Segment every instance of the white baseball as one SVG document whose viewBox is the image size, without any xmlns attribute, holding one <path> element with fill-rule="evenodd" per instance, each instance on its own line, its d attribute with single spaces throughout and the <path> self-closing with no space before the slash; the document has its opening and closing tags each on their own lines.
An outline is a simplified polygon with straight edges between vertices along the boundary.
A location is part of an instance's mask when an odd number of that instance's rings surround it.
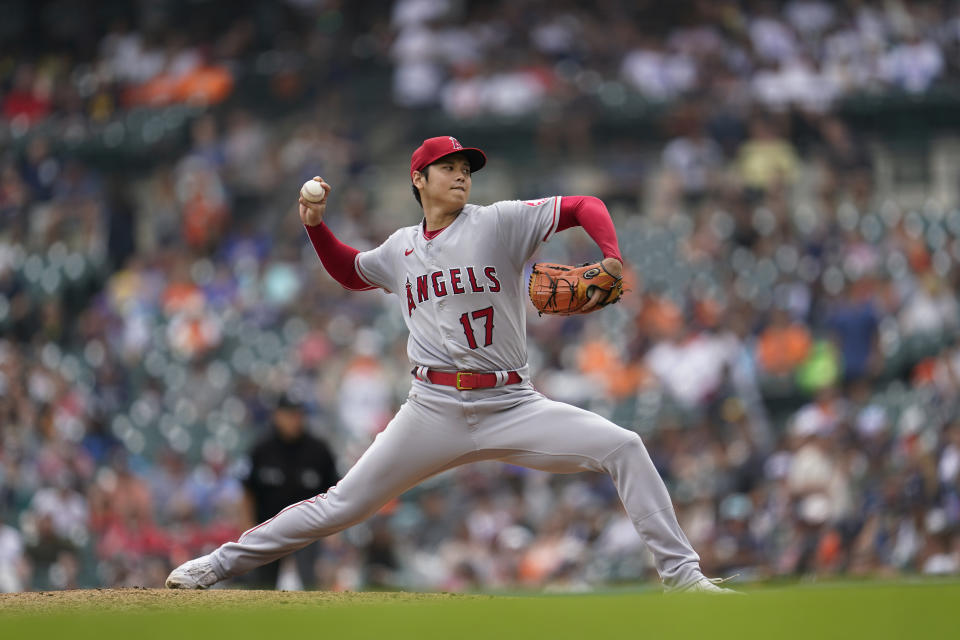
<svg viewBox="0 0 960 640">
<path fill-rule="evenodd" d="M 326 194 L 326 190 L 319 181 L 311 179 L 304 183 L 300 191 L 301 195 L 306 201 L 316 203 L 321 202 L 324 198 Z"/>
</svg>

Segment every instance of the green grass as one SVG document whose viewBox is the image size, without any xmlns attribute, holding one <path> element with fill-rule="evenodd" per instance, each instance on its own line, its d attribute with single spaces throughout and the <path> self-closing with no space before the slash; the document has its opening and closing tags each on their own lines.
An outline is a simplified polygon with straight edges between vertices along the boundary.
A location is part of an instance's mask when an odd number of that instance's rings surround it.
<svg viewBox="0 0 960 640">
<path fill-rule="evenodd" d="M 652 592 L 579 595 L 552 595 L 406 599 L 365 597 L 318 604 L 289 606 L 265 593 L 254 604 L 205 609 L 202 598 L 215 592 L 198 593 L 199 606 L 184 608 L 181 603 L 158 594 L 159 602 L 152 608 L 100 610 L 96 602 L 71 613 L 46 612 L 34 615 L 0 614 L 0 637 L 15 639 L 59 638 L 103 640 L 107 638 L 152 639 L 207 638 L 285 640 L 298 638 L 402 640 L 407 639 L 467 639 L 502 640 L 539 638 L 580 640 L 632 638 L 774 639 L 935 638 L 960 637 L 960 582 L 919 582 L 806 585 L 748 590 L 747 597 L 667 596 Z"/>
</svg>

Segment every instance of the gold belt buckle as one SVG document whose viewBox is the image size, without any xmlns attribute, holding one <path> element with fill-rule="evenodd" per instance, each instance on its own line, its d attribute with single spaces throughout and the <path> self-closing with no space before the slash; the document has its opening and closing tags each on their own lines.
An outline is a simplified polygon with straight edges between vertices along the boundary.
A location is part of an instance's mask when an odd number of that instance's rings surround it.
<svg viewBox="0 0 960 640">
<path fill-rule="evenodd" d="M 474 375 L 474 372 L 456 372 L 456 388 L 459 390 L 470 390 L 476 387 L 468 387 L 462 386 L 461 380 L 461 376 L 468 375 Z"/>
</svg>

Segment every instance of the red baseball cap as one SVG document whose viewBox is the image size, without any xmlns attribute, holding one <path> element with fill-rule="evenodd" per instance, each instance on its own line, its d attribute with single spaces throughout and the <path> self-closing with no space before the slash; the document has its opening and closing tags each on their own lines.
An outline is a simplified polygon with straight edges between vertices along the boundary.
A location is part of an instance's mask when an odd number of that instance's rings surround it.
<svg viewBox="0 0 960 640">
<path fill-rule="evenodd" d="M 426 167 L 443 157 L 455 153 L 463 153 L 468 159 L 472 173 L 481 170 L 486 163 L 486 157 L 483 151 L 477 148 L 464 148 L 456 138 L 449 136 L 440 136 L 425 140 L 413 153 L 411 158 L 410 175 L 412 180 L 414 171 L 421 171 Z"/>
</svg>

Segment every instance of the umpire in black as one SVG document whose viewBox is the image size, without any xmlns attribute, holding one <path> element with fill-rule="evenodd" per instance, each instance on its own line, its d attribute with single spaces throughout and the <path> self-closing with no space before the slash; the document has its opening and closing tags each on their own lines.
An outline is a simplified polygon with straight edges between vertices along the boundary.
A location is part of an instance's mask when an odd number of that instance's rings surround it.
<svg viewBox="0 0 960 640">
<path fill-rule="evenodd" d="M 273 413 L 270 433 L 251 450 L 249 473 L 244 481 L 245 496 L 251 522 L 265 522 L 285 507 L 324 492 L 339 481 L 334 459 L 326 443 L 307 432 L 303 406 L 288 396 L 283 394 L 279 399 Z M 319 554 L 320 543 L 316 541 L 292 555 L 296 569 L 305 589 L 316 587 L 315 565 Z M 277 587 L 280 564 L 279 560 L 261 567 L 250 575 L 255 587 L 273 589 Z"/>
</svg>

